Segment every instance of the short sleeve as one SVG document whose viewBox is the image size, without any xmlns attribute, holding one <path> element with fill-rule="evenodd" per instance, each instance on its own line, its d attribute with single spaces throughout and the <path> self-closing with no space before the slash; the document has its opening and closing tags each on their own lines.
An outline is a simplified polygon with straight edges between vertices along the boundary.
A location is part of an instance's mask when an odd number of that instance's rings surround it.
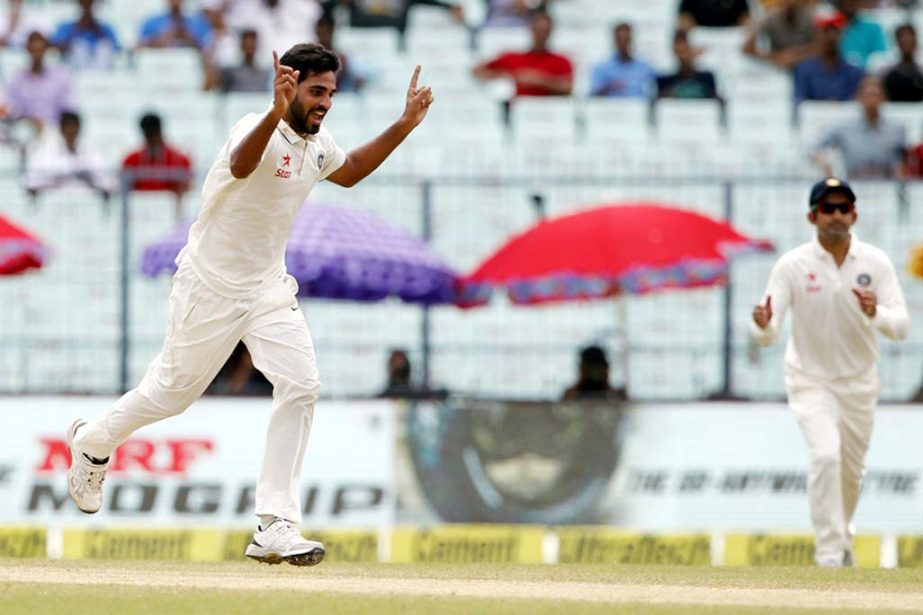
<svg viewBox="0 0 923 615">
<path fill-rule="evenodd" d="M 231 129 L 228 141 L 227 153 L 229 155 L 260 122 L 263 115 L 256 113 L 249 113 L 239 120 Z M 266 156 L 266 153 L 269 149 L 268 144 L 260 159 L 261 163 Z"/>
<path fill-rule="evenodd" d="M 318 180 L 322 180 L 327 178 L 331 174 L 344 165 L 346 158 L 346 153 L 335 141 L 330 133 L 323 125 L 318 133 L 318 140 L 325 153 L 324 161 L 320 166 Z"/>
</svg>

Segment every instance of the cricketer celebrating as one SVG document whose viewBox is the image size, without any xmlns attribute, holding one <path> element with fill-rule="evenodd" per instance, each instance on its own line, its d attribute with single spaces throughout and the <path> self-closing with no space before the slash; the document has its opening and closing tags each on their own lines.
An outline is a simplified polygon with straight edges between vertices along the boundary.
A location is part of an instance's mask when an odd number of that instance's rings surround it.
<svg viewBox="0 0 923 615">
<path fill-rule="evenodd" d="M 810 192 L 808 221 L 817 228 L 815 239 L 783 254 L 772 270 L 762 304 L 753 307 L 753 336 L 760 346 L 776 342 L 787 310 L 792 310 L 792 331 L 785 355 L 785 379 L 789 405 L 802 431 L 809 455 L 808 493 L 816 546 L 815 559 L 819 566 L 837 567 L 853 565 L 852 541 L 855 533 L 852 521 L 861 489 L 865 457 L 873 428 L 873 413 L 880 389 L 876 366 L 879 353 L 876 331 L 898 341 L 905 338 L 910 324 L 905 303 L 893 265 L 883 251 L 857 239 L 849 230 L 857 219 L 855 194 L 847 183 L 832 177 L 815 184 Z"/>
<path fill-rule="evenodd" d="M 202 394 L 239 341 L 246 343 L 255 365 L 273 385 L 273 402 L 255 499 L 255 511 L 261 522 L 245 555 L 262 562 L 313 566 L 325 557 L 323 544 L 303 538 L 295 526 L 301 522 L 298 492 L 301 468 L 320 386 L 311 336 L 296 299 L 297 283 L 285 270 L 284 250 L 296 213 L 316 183 L 325 178 L 345 187 L 354 185 L 375 170 L 425 117 L 434 99 L 430 87 L 417 87 L 420 66 L 413 72 L 402 116 L 375 139 L 346 154 L 321 123 L 332 105 L 340 63 L 337 55 L 317 44 L 300 44 L 287 51 L 280 60 L 274 51 L 274 99 L 266 113 L 245 115 L 235 126 L 204 181 L 202 210 L 190 231 L 188 246 L 179 254 L 170 299 L 170 312 L 164 345 L 139 384 L 94 421 L 77 420 L 66 433 L 72 459 L 69 475 L 69 493 L 82 512 L 93 513 L 101 508 L 103 483 L 109 456 L 132 433 L 143 426 L 182 412 Z"/>
</svg>

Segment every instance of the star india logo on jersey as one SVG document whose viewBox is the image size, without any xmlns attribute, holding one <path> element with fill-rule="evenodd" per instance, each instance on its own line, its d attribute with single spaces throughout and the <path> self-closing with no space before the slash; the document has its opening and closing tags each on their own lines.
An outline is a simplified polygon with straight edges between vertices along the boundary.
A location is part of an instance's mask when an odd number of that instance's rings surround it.
<svg viewBox="0 0 923 615">
<path fill-rule="evenodd" d="M 281 166 L 276 169 L 275 177 L 284 179 L 288 179 L 291 175 L 291 171 L 282 167 L 290 167 L 291 160 L 291 156 L 288 154 L 286 154 L 282 157 Z"/>
</svg>

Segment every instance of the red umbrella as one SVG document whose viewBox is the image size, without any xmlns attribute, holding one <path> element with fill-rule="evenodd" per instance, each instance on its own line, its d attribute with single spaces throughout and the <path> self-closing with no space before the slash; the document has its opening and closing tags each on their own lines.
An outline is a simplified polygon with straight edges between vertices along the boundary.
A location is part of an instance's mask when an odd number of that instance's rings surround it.
<svg viewBox="0 0 923 615">
<path fill-rule="evenodd" d="M 527 304 L 608 297 L 624 292 L 639 294 L 667 288 L 689 288 L 721 284 L 726 281 L 729 258 L 742 253 L 774 250 L 770 241 L 750 239 L 727 224 L 695 212 L 653 203 L 634 203 L 602 206 L 542 222 L 512 238 L 459 283 L 457 303 L 465 308 L 486 303 L 493 287 L 505 287 L 514 303 Z"/>
<path fill-rule="evenodd" d="M 0 275 L 13 275 L 21 273 L 31 268 L 40 268 L 47 254 L 40 241 L 21 228 L 16 226 L 0 215 Z"/>
</svg>

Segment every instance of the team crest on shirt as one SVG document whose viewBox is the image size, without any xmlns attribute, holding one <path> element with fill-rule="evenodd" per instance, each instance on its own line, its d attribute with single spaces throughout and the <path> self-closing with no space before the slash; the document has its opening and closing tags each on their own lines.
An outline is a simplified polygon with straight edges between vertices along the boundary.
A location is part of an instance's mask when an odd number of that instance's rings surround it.
<svg viewBox="0 0 923 615">
<path fill-rule="evenodd" d="M 319 153 L 317 159 L 317 164 L 318 170 L 322 168 L 325 157 L 324 153 Z"/>
<path fill-rule="evenodd" d="M 866 287 L 870 286 L 872 279 L 870 275 L 866 273 L 862 273 L 857 276 L 857 281 L 858 285 L 862 287 Z"/>
</svg>

